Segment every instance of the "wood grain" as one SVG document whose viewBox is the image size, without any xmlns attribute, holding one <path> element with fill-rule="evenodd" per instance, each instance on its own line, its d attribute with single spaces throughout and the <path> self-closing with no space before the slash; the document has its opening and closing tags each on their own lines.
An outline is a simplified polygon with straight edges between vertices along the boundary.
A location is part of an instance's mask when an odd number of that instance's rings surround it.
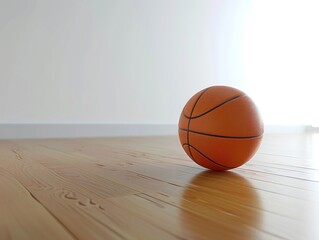
<svg viewBox="0 0 319 240">
<path fill-rule="evenodd" d="M 2 168 L 0 168 L 0 188 L 1 190 L 0 207 L 1 216 L 0 221 L 0 238 L 3 239 L 74 239 L 71 233 L 70 233 L 36 200 L 33 197 L 26 189 L 26 188 L 8 173 L 4 172 Z"/>
<path fill-rule="evenodd" d="M 177 137 L 141 137 L 62 139 L 13 140 L 0 140 L 0 181 L 1 197 L 0 201 L 1 219 L 0 239 L 166 239 L 319 239 L 317 228 L 319 221 L 319 149 L 318 134 L 307 133 L 295 135 L 287 134 L 266 136 L 260 149 L 253 159 L 243 166 L 228 172 L 214 172 L 203 169 L 188 158 L 180 146 Z"/>
</svg>

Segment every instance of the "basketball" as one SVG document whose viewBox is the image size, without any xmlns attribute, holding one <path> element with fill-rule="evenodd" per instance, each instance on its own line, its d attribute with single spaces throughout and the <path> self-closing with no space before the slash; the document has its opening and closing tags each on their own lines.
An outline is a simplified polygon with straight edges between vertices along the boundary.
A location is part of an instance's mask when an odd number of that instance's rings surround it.
<svg viewBox="0 0 319 240">
<path fill-rule="evenodd" d="M 203 167 L 214 170 L 221 171 L 235 168 L 241 166 L 253 157 L 257 150 L 261 142 L 263 134 L 263 123 L 256 106 L 250 97 L 240 90 L 232 87 L 224 86 L 213 86 L 202 90 L 189 99 L 182 111 L 179 121 L 179 138 L 182 146 L 187 155 L 195 162 Z"/>
</svg>

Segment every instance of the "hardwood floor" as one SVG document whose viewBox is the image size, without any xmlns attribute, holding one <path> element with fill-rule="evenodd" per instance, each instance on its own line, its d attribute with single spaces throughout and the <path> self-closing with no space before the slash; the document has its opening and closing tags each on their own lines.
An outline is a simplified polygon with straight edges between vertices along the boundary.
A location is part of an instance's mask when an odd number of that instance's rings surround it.
<svg viewBox="0 0 319 240">
<path fill-rule="evenodd" d="M 195 239 L 312 239 L 319 239 L 319 134 L 298 134 L 266 135 L 261 147 L 253 159 L 241 167 L 227 172 L 211 172 L 197 165 L 185 155 L 176 136 L 160 137 L 144 137 L 65 139 L 21 140 L 0 140 L 0 239 L 91 239 L 140 239 L 144 240 Z"/>
</svg>

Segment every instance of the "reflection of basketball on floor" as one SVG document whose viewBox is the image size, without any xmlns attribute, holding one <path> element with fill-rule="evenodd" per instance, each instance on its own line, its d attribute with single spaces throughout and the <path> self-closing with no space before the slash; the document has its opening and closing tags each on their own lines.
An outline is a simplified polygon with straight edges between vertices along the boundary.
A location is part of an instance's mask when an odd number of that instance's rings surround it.
<svg viewBox="0 0 319 240">
<path fill-rule="evenodd" d="M 260 207 L 260 201 L 256 191 L 246 179 L 238 174 L 231 172 L 225 172 L 221 173 L 209 171 L 206 171 L 195 176 L 188 184 L 182 196 L 181 205 L 182 210 L 181 215 L 181 219 L 182 225 L 190 239 L 258 239 L 262 234 L 255 229 L 261 224 Z"/>
<path fill-rule="evenodd" d="M 258 148 L 262 138 L 263 130 L 263 124 L 256 107 L 252 100 L 246 94 L 239 90 L 234 88 L 223 86 L 215 86 L 204 89 L 193 96 L 186 104 L 181 114 L 179 122 L 179 138 L 184 150 L 190 158 L 200 165 L 207 168 L 215 170 L 226 170 L 240 166 L 249 160 L 255 153 Z"/>
</svg>

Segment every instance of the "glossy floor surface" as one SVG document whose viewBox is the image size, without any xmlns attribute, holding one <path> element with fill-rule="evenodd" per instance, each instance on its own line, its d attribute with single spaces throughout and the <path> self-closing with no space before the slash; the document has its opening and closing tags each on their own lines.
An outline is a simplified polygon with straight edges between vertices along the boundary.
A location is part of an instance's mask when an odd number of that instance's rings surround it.
<svg viewBox="0 0 319 240">
<path fill-rule="evenodd" d="M 71 139 L 21 140 L 0 141 L 0 239 L 132 239 L 159 240 L 181 239 L 319 239 L 319 134 L 298 134 L 266 135 L 258 152 L 253 159 L 239 168 L 226 172 L 211 172 L 197 165 L 185 155 L 176 136 L 162 137 L 146 137 Z"/>
</svg>

